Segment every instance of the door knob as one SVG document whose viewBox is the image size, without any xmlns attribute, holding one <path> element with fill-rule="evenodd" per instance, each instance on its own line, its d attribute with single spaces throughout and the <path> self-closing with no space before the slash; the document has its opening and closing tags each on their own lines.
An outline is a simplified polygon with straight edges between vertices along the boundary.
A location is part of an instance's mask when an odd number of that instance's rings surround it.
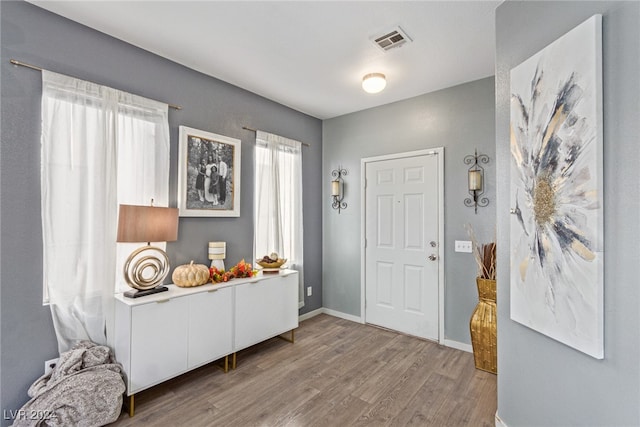
<svg viewBox="0 0 640 427">
<path fill-rule="evenodd" d="M 428 258 L 429 260 L 434 261 L 438 258 L 437 257 L 435 254 L 431 254 Z"/>
</svg>

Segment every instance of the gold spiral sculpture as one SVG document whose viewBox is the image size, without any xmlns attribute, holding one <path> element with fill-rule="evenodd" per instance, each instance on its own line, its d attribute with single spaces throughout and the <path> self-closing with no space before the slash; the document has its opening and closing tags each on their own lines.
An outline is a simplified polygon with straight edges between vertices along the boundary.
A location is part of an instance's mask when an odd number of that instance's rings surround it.
<svg viewBox="0 0 640 427">
<path fill-rule="evenodd" d="M 148 245 L 139 248 L 133 252 L 128 258 L 124 266 L 124 275 L 126 283 L 130 286 L 137 289 L 144 290 L 151 289 L 162 283 L 168 274 L 170 269 L 170 265 L 168 256 L 165 251 L 157 247 Z"/>
</svg>

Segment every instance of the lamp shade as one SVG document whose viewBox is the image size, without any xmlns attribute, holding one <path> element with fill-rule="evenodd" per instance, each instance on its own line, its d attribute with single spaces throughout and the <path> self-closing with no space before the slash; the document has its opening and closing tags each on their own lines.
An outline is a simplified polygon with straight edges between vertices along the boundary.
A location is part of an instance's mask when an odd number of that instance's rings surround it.
<svg viewBox="0 0 640 427">
<path fill-rule="evenodd" d="M 226 255 L 226 242 L 209 242 L 208 249 L 208 258 L 211 260 L 221 260 L 225 259 Z"/>
<path fill-rule="evenodd" d="M 165 242 L 177 240 L 178 224 L 178 209 L 174 208 L 147 206 L 129 205 L 121 204 L 119 210 L 119 214 L 117 238 L 117 242 Z"/>
<path fill-rule="evenodd" d="M 377 93 L 383 90 L 386 86 L 386 78 L 384 74 L 380 73 L 372 73 L 364 76 L 362 83 L 362 87 L 365 92 L 372 93 Z"/>
</svg>

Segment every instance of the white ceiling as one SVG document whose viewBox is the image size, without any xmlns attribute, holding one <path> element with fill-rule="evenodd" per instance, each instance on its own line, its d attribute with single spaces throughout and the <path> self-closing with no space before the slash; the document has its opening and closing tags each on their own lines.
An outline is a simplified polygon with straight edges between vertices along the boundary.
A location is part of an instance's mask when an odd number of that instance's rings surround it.
<svg viewBox="0 0 640 427">
<path fill-rule="evenodd" d="M 493 75 L 494 71 L 494 11 L 502 0 L 484 1 L 209 1 L 64 1 L 30 0 L 36 5 L 159 55 L 318 118 L 326 119 L 400 100 Z M 370 40 L 399 24 L 413 41 L 400 47 L 384 52 Z M 360 87 L 362 76 L 373 71 L 387 75 L 387 87 L 382 93 L 366 94 Z"/>
</svg>

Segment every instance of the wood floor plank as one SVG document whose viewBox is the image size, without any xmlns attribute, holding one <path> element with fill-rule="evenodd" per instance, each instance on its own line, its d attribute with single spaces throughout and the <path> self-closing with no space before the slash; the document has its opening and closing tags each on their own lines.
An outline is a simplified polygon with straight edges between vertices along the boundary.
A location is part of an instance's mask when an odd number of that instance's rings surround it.
<svg viewBox="0 0 640 427">
<path fill-rule="evenodd" d="M 411 365 L 394 381 L 389 381 L 387 387 L 383 388 L 378 387 L 377 389 L 381 390 L 376 401 L 372 402 L 369 410 L 360 417 L 354 425 L 389 425 L 398 414 L 405 410 L 408 404 L 423 386 L 433 371 L 433 367 L 430 362 L 434 354 L 438 351 L 438 347 L 428 344 L 424 344 L 418 353 L 411 358 Z"/>
<path fill-rule="evenodd" d="M 423 426 L 436 425 L 437 418 L 436 416 L 446 401 L 451 392 L 455 387 L 455 381 L 448 377 L 440 374 L 436 372 L 432 372 L 427 378 L 419 390 L 398 415 L 391 420 L 389 424 L 393 426 Z"/>
<path fill-rule="evenodd" d="M 238 368 L 226 374 L 212 363 L 136 394 L 136 416 L 130 419 L 125 412 L 113 425 L 118 427 L 183 425 L 198 426 L 409 426 L 493 426 L 496 407 L 496 376 L 476 369 L 471 354 L 398 333 L 321 314 L 304 321 L 296 331 L 295 345 L 275 338 L 238 353 Z"/>
<path fill-rule="evenodd" d="M 397 379 L 414 363 L 416 355 L 420 353 L 425 344 L 424 342 L 411 337 L 398 335 L 387 348 L 392 347 L 396 352 L 390 353 L 385 351 L 385 356 L 390 358 L 385 362 L 389 365 L 384 369 L 378 370 L 371 375 L 369 379 L 355 392 L 361 399 L 373 404 L 378 401 L 380 397 L 388 393 L 388 387 L 394 384 Z"/>
</svg>

